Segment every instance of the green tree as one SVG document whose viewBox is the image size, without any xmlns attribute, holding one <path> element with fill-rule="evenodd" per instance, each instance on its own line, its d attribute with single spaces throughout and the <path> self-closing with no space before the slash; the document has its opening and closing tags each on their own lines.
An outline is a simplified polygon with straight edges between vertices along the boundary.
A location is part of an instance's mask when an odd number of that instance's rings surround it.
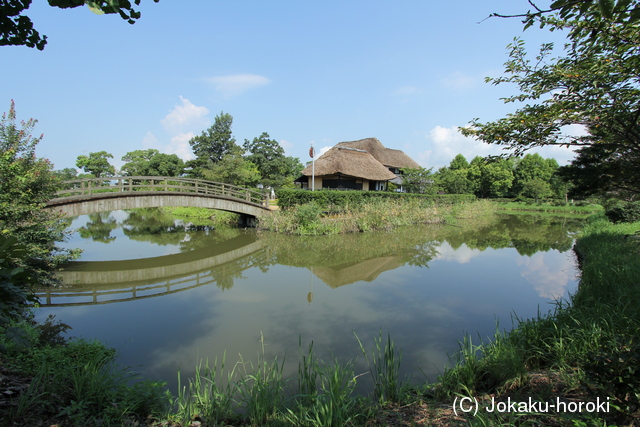
<svg viewBox="0 0 640 427">
<path fill-rule="evenodd" d="M 121 160 L 126 162 L 121 169 L 122 174 L 129 176 L 180 176 L 184 170 L 184 162 L 175 154 L 169 154 L 161 153 L 157 150 L 153 149 L 137 150 L 126 153 Z"/>
<path fill-rule="evenodd" d="M 62 181 L 75 179 L 77 176 L 77 170 L 74 168 L 63 168 L 65 169 L 58 170 L 54 170 L 53 173 L 56 177 Z"/>
<path fill-rule="evenodd" d="M 452 160 L 450 164 L 449 169 L 454 171 L 462 169 L 467 169 L 469 165 L 469 164 L 466 158 L 462 154 L 458 154 Z"/>
<path fill-rule="evenodd" d="M 432 168 L 427 169 L 422 167 L 417 168 L 401 168 L 402 178 L 402 185 L 406 191 L 410 193 L 427 194 L 434 194 L 436 190 L 433 179 Z"/>
<path fill-rule="evenodd" d="M 223 157 L 222 160 L 213 165 L 210 169 L 203 169 L 202 171 L 205 179 L 245 187 L 255 187 L 261 177 L 260 173 L 256 165 L 245 159 L 239 153 L 230 153 Z"/>
<path fill-rule="evenodd" d="M 200 135 L 193 138 L 189 141 L 197 160 L 201 162 L 201 166 L 219 162 L 226 155 L 232 153 L 240 153 L 242 149 L 236 144 L 231 129 L 233 120 L 232 115 L 222 112 L 215 118 L 214 124 Z"/>
<path fill-rule="evenodd" d="M 40 36 L 39 32 L 34 28 L 31 19 L 22 12 L 27 10 L 31 4 L 32 0 L 5 0 L 0 3 L 0 45 L 22 45 L 43 50 L 47 42 L 47 36 Z M 79 7 L 86 4 L 90 10 L 97 14 L 119 14 L 123 19 L 132 24 L 141 16 L 140 12 L 134 10 L 129 0 L 48 0 L 50 6 L 66 9 Z M 140 0 L 133 0 L 136 5 L 140 5 Z M 160 0 L 153 0 L 157 3 Z"/>
<path fill-rule="evenodd" d="M 558 168 L 558 163 L 553 159 L 545 159 L 537 153 L 529 153 L 517 162 L 514 172 L 515 178 L 513 190 L 515 194 L 520 194 L 523 190 L 526 183 L 538 179 L 548 184 L 550 183 L 552 177 Z M 530 198 L 534 196 L 526 196 Z"/>
<path fill-rule="evenodd" d="M 299 161 L 299 159 L 285 156 L 284 150 L 276 140 L 270 139 L 269 133 L 263 132 L 259 137 L 255 138 L 251 141 L 245 139 L 243 146 L 248 153 L 245 158 L 256 165 L 261 175 L 260 181 L 263 185 L 276 188 L 282 187 L 296 178 L 304 167 Z"/>
<path fill-rule="evenodd" d="M 439 190 L 443 191 L 448 194 L 469 194 L 473 193 L 473 186 L 468 177 L 468 168 L 454 170 L 443 166 L 436 174 L 435 179 Z"/>
<path fill-rule="evenodd" d="M 553 192 L 549 183 L 549 182 L 544 180 L 540 178 L 534 178 L 526 181 L 522 184 L 522 194 L 526 197 L 534 198 L 537 204 L 539 201 L 539 199 L 544 198 L 551 196 Z"/>
<path fill-rule="evenodd" d="M 89 156 L 81 155 L 77 157 L 76 166 L 97 178 L 112 176 L 115 174 L 115 167 L 109 163 L 109 158 L 113 158 L 113 155 L 105 151 L 101 151 L 99 152 L 93 152 L 88 155 Z"/>
<path fill-rule="evenodd" d="M 31 281 L 43 284 L 56 282 L 52 272 L 55 267 L 75 256 L 78 252 L 60 249 L 55 243 L 64 240 L 66 236 L 64 223 L 59 221 L 57 215 L 50 211 L 43 209 L 47 201 L 54 197 L 58 180 L 52 172 L 52 165 L 48 160 L 36 157 L 35 149 L 43 136 L 33 137 L 32 132 L 37 122 L 33 119 L 23 122 L 20 127 L 16 124 L 15 106 L 12 100 L 9 112 L 2 115 L 0 125 L 0 233 L 4 239 L 12 239 L 25 250 L 20 260 L 11 260 L 18 266 L 26 269 Z"/>
<path fill-rule="evenodd" d="M 496 159 L 489 158 L 485 159 L 477 155 L 471 162 L 469 166 L 468 175 L 474 193 L 479 197 L 506 197 L 509 193 L 513 183 L 514 177 L 512 160 L 500 158 Z"/>
<path fill-rule="evenodd" d="M 640 61 L 640 26 L 638 22 L 640 0 L 625 0 L 579 1 L 561 0 L 553 3 L 552 8 L 557 14 L 539 10 L 526 15 L 525 27 L 537 23 L 552 30 L 563 30 L 568 32 L 569 43 L 565 45 L 563 56 L 552 58 L 553 44 L 544 44 L 535 58 L 529 58 L 522 40 L 517 39 L 509 47 L 510 53 L 505 76 L 487 80 L 493 84 L 514 83 L 519 89 L 519 93 L 504 100 L 507 102 L 520 102 L 523 106 L 498 121 L 483 123 L 474 118 L 469 128 L 461 128 L 462 133 L 488 143 L 504 145 L 519 155 L 532 147 L 548 145 L 578 146 L 578 157 L 566 170 L 565 175 L 586 192 L 606 191 L 640 193 L 640 91 L 637 78 Z M 574 135 L 566 133 L 567 125 L 581 125 L 589 132 L 585 135 Z"/>
</svg>

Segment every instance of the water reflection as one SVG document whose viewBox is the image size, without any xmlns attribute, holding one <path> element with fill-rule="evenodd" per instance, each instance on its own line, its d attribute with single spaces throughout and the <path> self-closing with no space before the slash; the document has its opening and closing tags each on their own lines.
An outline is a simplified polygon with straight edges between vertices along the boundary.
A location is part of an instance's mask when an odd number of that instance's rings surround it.
<svg viewBox="0 0 640 427">
<path fill-rule="evenodd" d="M 390 332 L 404 352 L 403 374 L 433 379 L 443 368 L 465 330 L 486 337 L 493 333 L 497 317 L 507 329 L 512 311 L 525 318 L 533 316 L 555 297 L 566 297 L 575 285 L 575 271 L 570 251 L 573 233 L 579 229 L 581 221 L 550 217 L 500 216 L 464 222 L 455 225 L 411 227 L 388 233 L 368 233 L 339 236 L 300 237 L 236 230 L 186 230 L 173 222 L 174 226 L 146 224 L 143 217 L 152 222 L 158 217 L 143 212 L 130 219 L 116 216 L 116 222 L 136 230 L 132 242 L 123 231 L 111 231 L 117 238 L 103 248 L 125 240 L 133 243 L 135 250 L 120 249 L 118 261 L 85 261 L 72 264 L 62 273 L 72 286 L 62 292 L 86 292 L 90 297 L 54 295 L 58 291 L 49 292 L 51 304 L 73 303 L 86 305 L 41 308 L 39 315 L 57 314 L 58 318 L 72 325 L 75 336 L 98 337 L 118 349 L 122 363 L 135 366 L 152 378 L 172 381 L 179 365 L 185 375 L 193 374 L 189 369 L 202 357 L 214 358 L 241 353 L 247 359 L 260 349 L 260 336 L 265 335 L 267 357 L 289 355 L 285 374 L 294 375 L 299 336 L 304 344 L 313 340 L 319 356 L 328 359 L 333 353 L 342 360 L 356 357 L 360 352 L 352 332 L 369 344 L 381 329 Z M 172 250 L 172 255 L 161 253 L 138 261 L 142 241 L 146 254 L 157 253 L 156 246 Z M 103 294 L 96 302 L 123 300 L 117 303 L 92 305 L 92 294 Z M 361 359 L 357 368 L 366 371 Z M 96 251 L 88 259 L 99 259 Z"/>
</svg>

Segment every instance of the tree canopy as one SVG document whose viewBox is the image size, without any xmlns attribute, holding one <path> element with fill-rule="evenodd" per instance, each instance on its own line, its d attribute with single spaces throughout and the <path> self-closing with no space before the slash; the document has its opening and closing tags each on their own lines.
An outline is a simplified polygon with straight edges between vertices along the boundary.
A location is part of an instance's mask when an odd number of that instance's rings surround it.
<svg viewBox="0 0 640 427">
<path fill-rule="evenodd" d="M 121 171 L 124 175 L 131 176 L 179 176 L 183 173 L 184 167 L 184 162 L 175 154 L 169 154 L 161 153 L 155 149 L 149 149 L 145 150 L 137 150 L 127 153 L 122 157 L 122 161 L 128 162 L 122 166 Z"/>
<path fill-rule="evenodd" d="M 115 172 L 115 167 L 109 163 L 109 158 L 113 158 L 113 155 L 105 151 L 101 151 L 99 152 L 93 152 L 88 155 L 81 155 L 77 157 L 76 166 L 91 174 L 97 178 L 108 176 L 113 176 Z"/>
<path fill-rule="evenodd" d="M 0 0 L 0 45 L 20 45 L 43 50 L 47 42 L 47 35 L 41 36 L 33 26 L 33 21 L 23 13 L 31 6 L 32 0 Z M 80 7 L 86 4 L 90 10 L 97 14 L 118 14 L 131 25 L 142 16 L 140 12 L 135 10 L 129 0 L 47 0 L 50 6 L 64 9 Z M 140 5 L 141 0 L 133 0 L 134 5 Z M 153 0 L 156 4 L 160 0 Z"/>
<path fill-rule="evenodd" d="M 19 267 L 24 267 L 31 277 L 43 284 L 55 281 L 51 273 L 58 264 L 67 260 L 78 252 L 65 250 L 56 247 L 55 242 L 65 240 L 65 225 L 57 221 L 56 213 L 43 209 L 46 202 L 54 197 L 58 180 L 52 172 L 52 164 L 46 159 L 36 157 L 35 149 L 43 136 L 34 137 L 32 133 L 37 121 L 33 119 L 17 124 L 15 106 L 12 100 L 9 112 L 3 115 L 0 124 L 0 235 L 2 250 L 6 249 L 5 239 L 12 239 L 22 246 Z"/>
<path fill-rule="evenodd" d="M 279 188 L 285 185 L 289 181 L 293 181 L 304 167 L 300 162 L 298 158 L 289 157 L 285 156 L 284 150 L 276 140 L 270 139 L 269 133 L 263 132 L 260 136 L 250 141 L 246 138 L 243 146 L 248 153 L 245 158 L 256 165 L 260 174 L 260 182 L 266 186 Z"/>
<path fill-rule="evenodd" d="M 222 160 L 223 157 L 228 154 L 241 151 L 240 147 L 236 144 L 235 139 L 232 134 L 232 127 L 233 119 L 231 115 L 227 113 L 222 112 L 215 117 L 214 124 L 206 130 L 200 135 L 193 137 L 189 142 L 196 157 L 200 161 L 206 163 L 216 163 Z"/>
<path fill-rule="evenodd" d="M 505 63 L 505 76 L 486 79 L 493 84 L 514 83 L 520 92 L 503 100 L 507 102 L 518 102 L 522 105 L 512 113 L 496 121 L 483 123 L 478 119 L 473 119 L 470 126 L 460 129 L 462 133 L 488 143 L 502 145 L 518 156 L 532 148 L 546 145 L 575 146 L 578 154 L 576 160 L 562 172 L 573 180 L 577 188 L 587 192 L 606 191 L 640 193 L 640 91 L 638 73 L 640 66 L 640 54 L 637 48 L 640 44 L 640 0 L 579 1 L 561 0 L 553 3 L 550 11 L 538 9 L 525 15 L 525 28 L 535 23 L 552 30 L 568 30 L 569 43 L 565 44 L 563 57 L 552 57 L 553 44 L 544 44 L 535 58 L 529 58 L 523 41 L 517 38 L 509 47 L 509 60 Z M 568 133 L 570 125 L 577 125 L 585 130 L 581 133 Z"/>
</svg>

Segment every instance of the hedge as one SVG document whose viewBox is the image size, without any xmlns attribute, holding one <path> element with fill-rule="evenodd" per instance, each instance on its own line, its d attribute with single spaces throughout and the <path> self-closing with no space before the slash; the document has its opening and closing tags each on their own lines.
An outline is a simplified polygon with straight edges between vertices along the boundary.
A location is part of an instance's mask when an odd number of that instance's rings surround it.
<svg viewBox="0 0 640 427">
<path fill-rule="evenodd" d="M 279 206 L 284 209 L 295 206 L 314 202 L 322 208 L 343 208 L 347 206 L 352 206 L 369 202 L 375 200 L 401 200 L 411 198 L 418 198 L 432 201 L 438 205 L 450 205 L 477 200 L 475 195 L 463 194 L 433 195 L 388 192 L 349 190 L 345 191 L 331 190 L 323 190 L 313 191 L 297 189 L 280 189 L 275 191 Z"/>
</svg>

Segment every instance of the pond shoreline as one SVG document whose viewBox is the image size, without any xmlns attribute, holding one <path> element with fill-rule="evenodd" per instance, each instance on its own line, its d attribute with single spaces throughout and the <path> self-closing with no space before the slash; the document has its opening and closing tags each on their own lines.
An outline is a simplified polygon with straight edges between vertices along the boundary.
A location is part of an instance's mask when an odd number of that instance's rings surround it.
<svg viewBox="0 0 640 427">
<path fill-rule="evenodd" d="M 616 336 L 637 324 L 637 313 L 625 311 L 615 304 L 615 297 L 607 304 L 608 309 L 594 309 L 594 288 L 603 285 L 597 280 L 610 265 L 625 265 L 631 260 L 610 248 L 626 243 L 631 243 L 632 239 L 625 239 L 619 227 L 600 223 L 585 228 L 575 247 L 582 260 L 583 283 L 571 306 L 561 304 L 554 313 L 537 319 L 525 320 L 510 333 L 497 335 L 492 343 L 478 346 L 467 341 L 457 365 L 444 373 L 436 383 L 417 386 L 398 382 L 396 388 L 381 392 L 374 401 L 349 395 L 348 381 L 339 386 L 345 394 L 341 402 L 344 417 L 354 425 L 401 425 L 402 420 L 411 420 L 418 425 L 450 425 L 469 423 L 473 418 L 456 416 L 451 405 L 457 393 L 475 397 L 488 403 L 491 398 L 499 399 L 532 397 L 541 400 L 559 397 L 570 399 L 591 399 L 587 394 L 575 394 L 580 381 L 575 369 L 582 369 L 586 354 L 571 355 L 557 353 L 559 349 L 547 348 L 547 355 L 542 354 L 536 340 L 547 343 L 558 338 L 551 333 L 558 328 L 565 332 L 561 337 L 565 342 L 597 339 L 570 321 L 579 314 L 582 323 L 598 324 L 599 320 L 622 316 L 627 323 L 620 323 L 612 333 Z M 135 391 L 144 396 L 147 414 L 153 412 L 155 416 L 147 420 L 148 425 L 188 426 L 200 420 L 202 426 L 213 425 L 205 422 L 204 408 L 187 407 L 188 396 L 184 395 L 177 409 L 163 413 L 160 409 L 165 401 L 158 385 L 144 383 Z M 233 425 L 252 425 L 260 418 L 262 425 L 303 425 L 310 412 L 320 410 L 319 406 L 293 406 L 289 403 L 277 411 L 254 415 L 253 421 L 246 419 L 244 415 L 226 412 L 223 418 L 217 418 Z M 264 359 L 241 385 L 248 393 L 256 383 L 251 379 L 260 373 L 276 382 L 272 391 L 278 395 L 277 365 Z M 393 340 L 385 341 L 381 335 L 378 352 L 384 363 L 383 378 L 393 378 L 393 364 L 399 361 L 397 351 L 393 356 Z M 522 419 L 545 420 L 538 416 L 485 413 L 476 422 L 510 424 Z M 326 377 L 329 373 L 351 375 L 348 366 L 328 365 L 316 365 L 307 373 Z M 123 389 L 116 396 L 123 404 L 134 397 Z M 584 422 L 595 419 L 593 414 L 574 415 L 573 420 Z M 570 422 L 566 415 L 548 415 L 554 423 Z M 607 263 L 597 263 L 598 258 L 604 256 L 596 250 L 605 245 Z M 313 405 L 326 404 L 327 395 L 316 395 Z M 130 412 L 122 418 L 133 419 L 144 414 L 140 407 L 138 412 Z M 194 390 L 190 398 L 202 398 L 202 389 Z M 192 379 L 206 384 L 206 370 L 202 370 L 203 377 Z M 615 284 L 606 284 L 612 295 L 617 289 Z M 216 407 L 216 401 L 208 400 L 210 407 Z M 605 341 L 598 341 L 606 351 Z M 103 350 L 93 352 L 98 355 L 104 354 Z M 629 228 L 624 228 L 626 234 L 631 234 Z M 485 357 L 477 358 L 478 351 Z M 313 357 L 307 354 L 307 362 Z M 370 364 L 372 372 L 377 368 Z M 593 264 L 598 264 L 594 273 Z M 534 359 L 526 354 L 536 355 Z"/>
</svg>

